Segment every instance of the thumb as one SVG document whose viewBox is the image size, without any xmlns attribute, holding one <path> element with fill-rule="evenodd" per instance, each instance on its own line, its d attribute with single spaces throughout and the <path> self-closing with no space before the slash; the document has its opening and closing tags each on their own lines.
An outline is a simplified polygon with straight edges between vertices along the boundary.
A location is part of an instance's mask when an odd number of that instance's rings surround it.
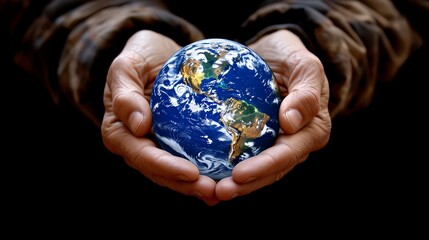
<svg viewBox="0 0 429 240">
<path fill-rule="evenodd" d="M 289 93 L 283 100 L 280 106 L 279 113 L 279 121 L 280 127 L 285 133 L 290 134 L 296 133 L 298 131 L 308 123 L 318 114 L 320 107 L 320 98 L 321 94 L 318 88 L 303 86 L 303 90 L 298 88 Z"/>
<path fill-rule="evenodd" d="M 322 63 L 316 56 L 304 49 L 289 57 L 291 62 L 290 69 L 287 78 L 282 78 L 283 84 L 288 88 L 288 93 L 281 103 L 279 111 L 279 124 L 283 131 L 289 134 L 292 134 L 298 131 L 315 117 L 320 112 L 322 98 L 327 97 L 329 92 L 327 85 L 327 80 Z"/>
<path fill-rule="evenodd" d="M 150 109 L 150 105 L 146 98 L 134 91 L 123 93 L 117 95 L 113 102 L 113 111 L 135 136 L 143 136 L 150 132 L 152 124 L 152 114 Z"/>
</svg>

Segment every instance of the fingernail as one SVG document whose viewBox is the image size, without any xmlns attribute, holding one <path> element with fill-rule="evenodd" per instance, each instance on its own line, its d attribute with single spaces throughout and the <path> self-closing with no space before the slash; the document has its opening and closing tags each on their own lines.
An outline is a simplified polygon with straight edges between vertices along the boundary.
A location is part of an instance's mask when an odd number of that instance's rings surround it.
<svg viewBox="0 0 429 240">
<path fill-rule="evenodd" d="M 298 111 L 295 109 L 289 109 L 286 113 L 285 115 L 289 123 L 295 132 L 296 131 L 301 127 L 302 116 L 299 111 Z"/>
<path fill-rule="evenodd" d="M 142 123 L 144 118 L 142 114 L 140 112 L 136 111 L 132 113 L 129 118 L 129 124 L 132 132 L 135 133 L 136 133 L 137 130 Z"/>
<path fill-rule="evenodd" d="M 257 178 L 253 177 L 251 177 L 247 178 L 244 182 L 244 183 L 248 183 L 253 181 Z"/>
<path fill-rule="evenodd" d="M 229 200 L 230 200 L 239 196 L 239 194 L 237 193 L 233 193 L 235 194 L 232 194 Z"/>
<path fill-rule="evenodd" d="M 189 181 L 187 182 L 191 181 L 188 177 L 182 174 L 180 174 L 179 176 L 178 174 L 178 179 L 182 181 Z"/>
<path fill-rule="evenodd" d="M 205 199 L 204 195 L 197 191 L 193 192 L 193 195 L 198 198 L 201 199 Z"/>
</svg>

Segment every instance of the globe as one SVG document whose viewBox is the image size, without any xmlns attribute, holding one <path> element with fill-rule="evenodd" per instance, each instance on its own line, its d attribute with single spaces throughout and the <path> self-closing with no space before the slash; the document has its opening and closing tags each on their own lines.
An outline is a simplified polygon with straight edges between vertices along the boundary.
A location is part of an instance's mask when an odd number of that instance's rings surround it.
<svg viewBox="0 0 429 240">
<path fill-rule="evenodd" d="M 224 39 L 213 38 L 194 42 L 182 48 L 171 56 L 159 71 L 153 86 L 150 102 L 153 118 L 153 129 L 157 141 L 162 148 L 174 155 L 186 158 L 197 166 L 201 174 L 216 180 L 231 176 L 233 168 L 240 162 L 258 154 L 273 145 L 279 131 L 278 114 L 280 99 L 279 89 L 269 65 L 257 54 L 249 48 L 235 41 Z"/>
</svg>

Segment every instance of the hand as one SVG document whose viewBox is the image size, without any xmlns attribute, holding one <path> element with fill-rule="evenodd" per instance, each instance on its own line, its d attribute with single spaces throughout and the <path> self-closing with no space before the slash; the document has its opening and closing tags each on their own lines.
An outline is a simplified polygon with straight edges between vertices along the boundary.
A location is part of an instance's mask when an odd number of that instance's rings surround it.
<svg viewBox="0 0 429 240">
<path fill-rule="evenodd" d="M 279 115 L 280 133 L 274 145 L 257 155 L 239 163 L 234 168 L 231 177 L 224 178 L 217 183 L 216 190 L 216 197 L 221 200 L 229 200 L 235 197 L 247 194 L 277 181 L 290 171 L 298 164 L 304 161 L 310 153 L 325 146 L 329 140 L 331 128 L 331 118 L 328 110 L 329 88 L 322 64 L 318 58 L 307 50 L 299 38 L 294 34 L 286 30 L 280 30 L 263 37 L 249 46 L 253 50 L 266 60 L 273 72 L 280 88 L 283 99 L 280 106 Z"/>
<path fill-rule="evenodd" d="M 152 116 L 149 104 L 153 83 L 159 71 L 168 58 L 181 47 L 169 38 L 151 31 L 140 31 L 133 35 L 128 41 L 123 50 L 112 63 L 108 73 L 104 96 L 105 113 L 102 125 L 102 138 L 105 145 L 110 151 L 123 157 L 126 163 L 140 172 L 149 179 L 158 184 L 183 194 L 196 196 L 209 205 L 214 205 L 219 202 L 214 196 L 216 182 L 208 177 L 200 175 L 197 167 L 187 159 L 176 157 L 156 146 L 152 134 Z"/>
</svg>

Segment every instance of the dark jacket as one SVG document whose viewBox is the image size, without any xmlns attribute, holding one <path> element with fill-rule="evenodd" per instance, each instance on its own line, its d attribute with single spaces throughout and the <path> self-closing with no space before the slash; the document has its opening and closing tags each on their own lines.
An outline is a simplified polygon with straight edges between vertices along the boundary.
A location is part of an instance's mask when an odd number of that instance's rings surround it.
<svg viewBox="0 0 429 240">
<path fill-rule="evenodd" d="M 149 0 L 143 1 L 119 0 L 93 1 L 73 0 L 33 1 L 29 0 L 17 1 L 2 0 L 0 4 L 1 26 L 6 43 L 2 48 L 2 55 L 11 58 L 18 65 L 42 81 L 48 89 L 55 103 L 60 104 L 70 103 L 99 126 L 104 112 L 103 101 L 103 93 L 107 70 L 114 57 L 119 54 L 128 38 L 138 30 L 150 29 L 163 34 L 173 39 L 182 46 L 202 38 L 217 37 L 230 39 L 247 44 L 270 32 L 280 29 L 288 29 L 299 35 L 309 49 L 322 60 L 330 85 L 330 111 L 332 117 L 349 113 L 366 106 L 371 102 L 375 89 L 379 82 L 391 80 L 399 69 L 415 50 L 422 45 L 428 34 L 424 29 L 429 21 L 429 1 L 422 0 L 406 1 L 369 0 L 359 1 L 329 0 L 306 0 L 236 1 L 213 1 L 213 5 L 201 5 L 201 1 L 163 1 Z"/>
</svg>

